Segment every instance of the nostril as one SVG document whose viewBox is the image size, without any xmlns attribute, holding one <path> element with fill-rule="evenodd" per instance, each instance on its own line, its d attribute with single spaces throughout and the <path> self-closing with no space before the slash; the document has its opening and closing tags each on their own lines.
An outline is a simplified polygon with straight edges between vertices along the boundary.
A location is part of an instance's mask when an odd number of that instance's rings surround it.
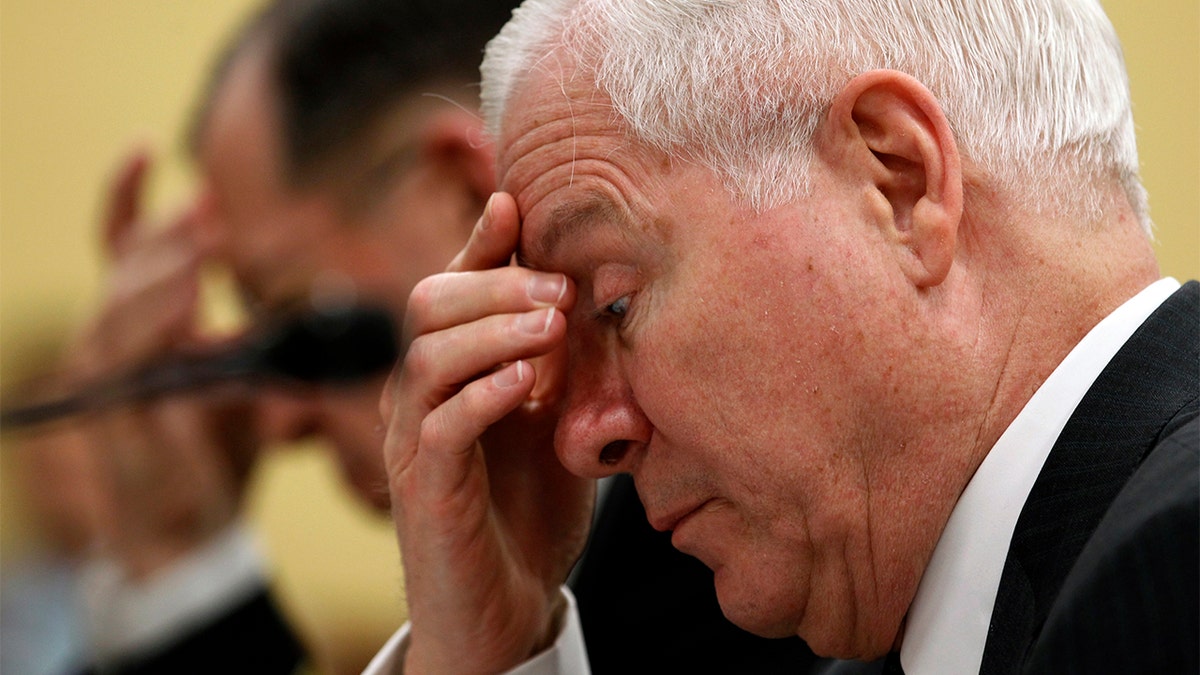
<svg viewBox="0 0 1200 675">
<path fill-rule="evenodd" d="M 626 441 L 614 441 L 607 444 L 602 450 L 599 457 L 600 463 L 607 466 L 612 466 L 618 464 L 624 456 L 628 447 Z"/>
</svg>

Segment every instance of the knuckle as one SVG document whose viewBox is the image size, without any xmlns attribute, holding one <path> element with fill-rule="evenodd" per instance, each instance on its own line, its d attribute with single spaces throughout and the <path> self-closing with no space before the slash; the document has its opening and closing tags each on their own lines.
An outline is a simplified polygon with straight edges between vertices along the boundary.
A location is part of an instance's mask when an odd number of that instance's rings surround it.
<svg viewBox="0 0 1200 675">
<path fill-rule="evenodd" d="M 424 449 L 438 448 L 444 439 L 444 432 L 443 425 L 439 423 L 436 415 L 428 415 L 421 421 L 418 431 L 418 447 Z"/>
<path fill-rule="evenodd" d="M 438 288 L 439 284 L 437 274 L 420 280 L 414 287 L 409 298 L 408 305 L 410 312 L 418 314 L 426 312 L 433 304 L 434 299 L 438 292 Z"/>
<path fill-rule="evenodd" d="M 411 340 L 424 333 L 444 295 L 447 281 L 445 273 L 423 278 L 415 285 L 410 293 L 406 307 L 403 332 L 406 340 Z"/>
<path fill-rule="evenodd" d="M 399 376 L 397 372 L 393 372 L 389 377 L 381 393 L 378 403 L 378 408 L 380 417 L 384 425 L 390 425 L 394 412 L 396 383 Z"/>
<path fill-rule="evenodd" d="M 403 363 L 403 374 L 413 379 L 424 380 L 430 377 L 434 372 L 436 361 L 433 354 L 434 350 L 431 344 L 431 339 L 427 336 L 417 336 L 410 344 L 404 356 Z"/>
</svg>

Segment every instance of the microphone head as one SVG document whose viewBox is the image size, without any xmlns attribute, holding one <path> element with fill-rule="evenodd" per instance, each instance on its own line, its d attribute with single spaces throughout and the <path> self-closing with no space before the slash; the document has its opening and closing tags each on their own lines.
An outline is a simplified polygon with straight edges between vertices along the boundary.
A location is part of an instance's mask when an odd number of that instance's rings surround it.
<svg viewBox="0 0 1200 675">
<path fill-rule="evenodd" d="M 361 381 L 389 370 L 400 355 L 398 331 L 390 314 L 377 307 L 353 306 L 301 315 L 269 332 L 260 344 L 259 363 L 264 373 L 310 384 L 346 384 Z"/>
</svg>

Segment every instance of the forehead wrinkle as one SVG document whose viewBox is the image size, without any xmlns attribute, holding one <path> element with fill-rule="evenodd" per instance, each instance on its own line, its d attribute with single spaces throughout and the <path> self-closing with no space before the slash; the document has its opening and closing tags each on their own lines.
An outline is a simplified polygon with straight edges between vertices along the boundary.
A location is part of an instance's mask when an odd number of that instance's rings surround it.
<svg viewBox="0 0 1200 675">
<path fill-rule="evenodd" d="M 550 256 L 560 254 L 564 244 L 586 236 L 603 226 L 605 231 L 619 230 L 625 238 L 635 233 L 637 223 L 646 220 L 634 214 L 649 214 L 648 204 L 639 195 L 652 180 L 657 167 L 638 151 L 614 117 L 612 104 L 592 88 L 580 89 L 572 78 L 548 78 L 544 73 L 530 78 L 522 85 L 523 103 L 519 111 L 510 110 L 501 135 L 499 173 L 501 189 L 513 195 L 525 223 L 517 256 L 518 263 L 536 268 L 549 262 Z"/>
<path fill-rule="evenodd" d="M 565 145 L 571 139 L 563 138 L 554 144 L 541 146 L 514 161 L 504 186 L 514 196 L 525 220 L 524 230 L 534 236 L 523 238 L 517 261 L 535 267 L 559 249 L 563 241 L 582 236 L 599 224 L 609 225 L 629 235 L 643 218 L 635 217 L 635 212 L 646 211 L 648 204 L 636 205 L 639 189 L 652 181 L 640 165 L 613 161 L 612 155 L 624 148 L 604 148 L 605 137 L 581 137 L 579 157 L 571 152 L 555 152 L 553 145 Z M 538 206 L 549 201 L 544 210 Z M 557 154 L 559 159 L 547 164 Z"/>
<path fill-rule="evenodd" d="M 578 157 L 581 150 L 587 150 L 589 140 L 607 139 L 612 130 L 599 115 L 577 114 L 572 110 L 558 115 L 544 115 L 545 110 L 536 110 L 526 116 L 529 120 L 525 128 L 515 135 L 505 138 L 498 168 L 500 176 L 505 177 L 524 161 L 537 157 L 539 153 L 569 143 L 571 150 L 567 153 L 568 158 Z M 550 112 L 557 112 L 556 108 L 549 108 Z"/>
<path fill-rule="evenodd" d="M 498 145 L 501 149 L 497 165 L 498 175 L 503 183 L 526 160 L 537 157 L 539 151 L 554 146 L 560 150 L 568 142 L 566 157 L 577 158 L 585 155 L 590 147 L 590 141 L 610 138 L 614 132 L 612 106 L 594 91 L 587 91 L 585 96 L 574 93 L 567 86 L 570 81 L 561 78 L 533 77 L 520 88 L 522 105 L 506 114 Z"/>
<path fill-rule="evenodd" d="M 626 200 L 631 198 L 639 183 L 623 167 L 608 161 L 590 156 L 579 158 L 562 158 L 550 164 L 544 162 L 539 164 L 541 171 L 530 180 L 516 186 L 504 185 L 517 201 L 524 218 L 529 218 L 540 210 L 544 210 L 543 204 L 585 201 L 595 195 L 602 195 L 614 204 L 618 210 L 628 210 Z"/>
</svg>

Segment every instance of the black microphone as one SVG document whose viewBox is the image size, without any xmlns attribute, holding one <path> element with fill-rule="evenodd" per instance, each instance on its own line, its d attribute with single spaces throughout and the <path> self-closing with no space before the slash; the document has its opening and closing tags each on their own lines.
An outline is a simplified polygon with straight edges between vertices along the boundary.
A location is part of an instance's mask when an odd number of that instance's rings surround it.
<svg viewBox="0 0 1200 675">
<path fill-rule="evenodd" d="M 213 353 L 194 355 L 175 355 L 128 374 L 91 384 L 73 394 L 55 400 L 18 406 L 0 411 L 0 428 L 25 427 L 80 413 L 151 399 L 163 395 L 236 380 L 257 383 L 268 381 L 335 385 L 359 382 L 391 367 L 399 356 L 398 334 L 390 314 L 378 308 L 358 306 L 300 315 L 260 331 L 235 346 Z"/>
</svg>

